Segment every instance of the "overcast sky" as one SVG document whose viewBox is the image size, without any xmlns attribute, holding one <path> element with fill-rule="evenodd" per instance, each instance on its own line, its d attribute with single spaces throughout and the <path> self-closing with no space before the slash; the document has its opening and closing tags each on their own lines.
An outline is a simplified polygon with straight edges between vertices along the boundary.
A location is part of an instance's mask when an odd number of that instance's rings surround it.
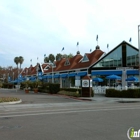
<svg viewBox="0 0 140 140">
<path fill-rule="evenodd" d="M 68 54 L 71 53 L 75 55 L 78 49 L 79 48 L 81 54 L 84 55 L 84 53 L 89 53 L 90 49 L 94 50 L 97 45 L 96 37 L 98 34 L 98 44 L 103 52 L 107 52 L 111 50 L 119 44 L 124 40 L 128 42 L 131 36 L 132 40 L 132 45 L 138 48 L 138 26 L 140 23 L 140 0 L 0 0 L 0 66 L 4 67 L 11 66 L 16 67 L 13 59 L 17 56 L 24 56 L 24 61 L 22 67 L 29 67 L 31 63 L 30 61 L 32 58 L 32 66 L 36 65 L 38 56 L 38 62 L 43 63 L 44 54 L 48 55 L 51 53 L 55 55 L 58 53 L 64 53 Z M 79 47 L 75 46 L 79 41 Z M 107 50 L 107 44 L 109 44 L 109 48 Z M 64 47 L 64 51 L 61 51 L 63 47 Z"/>
</svg>

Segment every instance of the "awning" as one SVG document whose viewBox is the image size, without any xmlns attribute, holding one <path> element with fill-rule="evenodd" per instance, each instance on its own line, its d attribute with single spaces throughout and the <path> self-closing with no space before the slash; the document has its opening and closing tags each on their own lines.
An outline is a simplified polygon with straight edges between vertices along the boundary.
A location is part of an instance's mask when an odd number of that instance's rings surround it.
<svg viewBox="0 0 140 140">
<path fill-rule="evenodd" d="M 36 79 L 30 79 L 31 83 L 32 82 L 36 81 Z"/>
<path fill-rule="evenodd" d="M 136 77 L 132 76 L 133 77 L 129 77 L 125 80 L 128 81 L 133 81 L 138 82 L 140 80 Z"/>
<path fill-rule="evenodd" d="M 29 80 L 33 80 L 36 79 L 36 76 L 33 76 L 29 77 Z"/>
<path fill-rule="evenodd" d="M 47 79 L 47 76 L 49 75 L 44 75 L 43 74 L 42 79 Z"/>
<path fill-rule="evenodd" d="M 60 76 L 59 74 L 56 74 L 52 77 L 57 78 L 61 77 Z"/>
<path fill-rule="evenodd" d="M 117 75 L 122 75 L 122 71 L 118 70 L 120 71 L 116 70 L 112 70 L 114 71 L 93 71 L 92 70 L 91 75 L 114 75 L 112 74 Z"/>
<path fill-rule="evenodd" d="M 80 72 L 75 76 L 86 76 L 87 74 L 87 72 Z"/>
<path fill-rule="evenodd" d="M 38 79 L 41 80 L 43 79 L 42 76 L 39 76 Z"/>
<path fill-rule="evenodd" d="M 69 77 L 73 77 L 76 76 L 76 73 L 69 73 L 68 75 Z"/>
<path fill-rule="evenodd" d="M 64 73 L 66 74 L 61 74 L 60 77 L 63 78 L 67 77 L 68 75 L 68 73 Z"/>
<path fill-rule="evenodd" d="M 139 70 L 127 70 L 126 74 L 129 75 L 139 75 Z"/>
<path fill-rule="evenodd" d="M 48 75 L 47 78 L 50 79 L 52 78 L 52 75 Z"/>
</svg>

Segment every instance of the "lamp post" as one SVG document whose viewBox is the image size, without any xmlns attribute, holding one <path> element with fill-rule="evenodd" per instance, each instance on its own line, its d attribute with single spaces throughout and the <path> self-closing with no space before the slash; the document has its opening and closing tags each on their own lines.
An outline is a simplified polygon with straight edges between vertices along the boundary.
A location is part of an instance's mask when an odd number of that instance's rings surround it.
<svg viewBox="0 0 140 140">
<path fill-rule="evenodd" d="M 14 71 L 13 73 L 13 81 L 14 79 Z"/>
<path fill-rule="evenodd" d="M 38 76 L 39 64 L 37 63 L 36 71 L 37 77 L 37 82 L 38 80 Z"/>
<path fill-rule="evenodd" d="M 139 68 L 138 66 L 139 70 L 139 88 L 140 86 L 140 41 L 139 36 L 140 38 L 139 34 L 140 28 L 139 30 L 140 26 L 139 24 L 138 26 L 138 43 L 139 55 Z"/>
<path fill-rule="evenodd" d="M 53 71 L 53 63 L 51 63 L 52 69 L 52 83 L 54 83 Z"/>
<path fill-rule="evenodd" d="M 3 84 L 5 79 L 5 74 L 3 74 Z"/>
</svg>

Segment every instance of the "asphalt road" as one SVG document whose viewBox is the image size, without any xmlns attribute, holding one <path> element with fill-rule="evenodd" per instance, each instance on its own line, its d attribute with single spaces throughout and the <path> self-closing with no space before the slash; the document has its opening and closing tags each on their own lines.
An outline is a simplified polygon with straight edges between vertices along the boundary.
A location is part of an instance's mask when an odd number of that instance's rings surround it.
<svg viewBox="0 0 140 140">
<path fill-rule="evenodd" d="M 51 101 L 46 103 L 42 102 L 40 103 L 36 103 L 9 105 L 0 105 L 0 134 L 1 140 L 57 140 L 128 140 L 127 135 L 127 131 L 130 127 L 134 127 L 135 131 L 140 129 L 139 117 L 140 119 L 140 103 L 136 102 L 137 103 L 123 103 L 113 102 L 105 103 L 107 102 L 96 103 L 93 101 L 82 101 L 70 99 L 66 99 L 62 97 L 58 97 L 52 96 Z M 34 94 L 30 96 L 43 96 L 45 95 L 34 95 Z M 6 92 L 5 95 L 9 95 Z M 49 94 L 44 96 L 50 96 Z"/>
<path fill-rule="evenodd" d="M 18 90 L 17 93 L 15 89 L 0 89 L 0 96 L 3 97 L 16 97 L 22 99 L 22 103 L 20 104 L 34 104 L 49 103 L 59 103 L 64 102 L 62 103 L 67 102 L 76 102 L 79 100 L 74 100 L 70 98 L 62 97 L 60 95 L 60 97 L 53 95 L 45 93 L 35 93 L 32 91 L 29 93 L 28 94 L 23 91 L 24 90 Z"/>
</svg>

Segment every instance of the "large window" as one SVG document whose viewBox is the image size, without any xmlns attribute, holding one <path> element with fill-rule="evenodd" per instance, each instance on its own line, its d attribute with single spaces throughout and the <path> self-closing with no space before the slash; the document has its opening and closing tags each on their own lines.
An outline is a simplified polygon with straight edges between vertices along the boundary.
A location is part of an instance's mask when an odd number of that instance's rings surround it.
<svg viewBox="0 0 140 140">
<path fill-rule="evenodd" d="M 119 47 L 108 55 L 103 59 L 97 63 L 94 67 L 115 67 L 120 66 L 118 67 L 122 66 L 122 46 Z"/>
<path fill-rule="evenodd" d="M 126 53 L 126 58 L 127 56 L 126 61 L 126 65 L 129 66 L 138 66 L 139 64 L 139 62 L 138 51 L 127 45 L 126 50 L 127 50 Z"/>
</svg>

